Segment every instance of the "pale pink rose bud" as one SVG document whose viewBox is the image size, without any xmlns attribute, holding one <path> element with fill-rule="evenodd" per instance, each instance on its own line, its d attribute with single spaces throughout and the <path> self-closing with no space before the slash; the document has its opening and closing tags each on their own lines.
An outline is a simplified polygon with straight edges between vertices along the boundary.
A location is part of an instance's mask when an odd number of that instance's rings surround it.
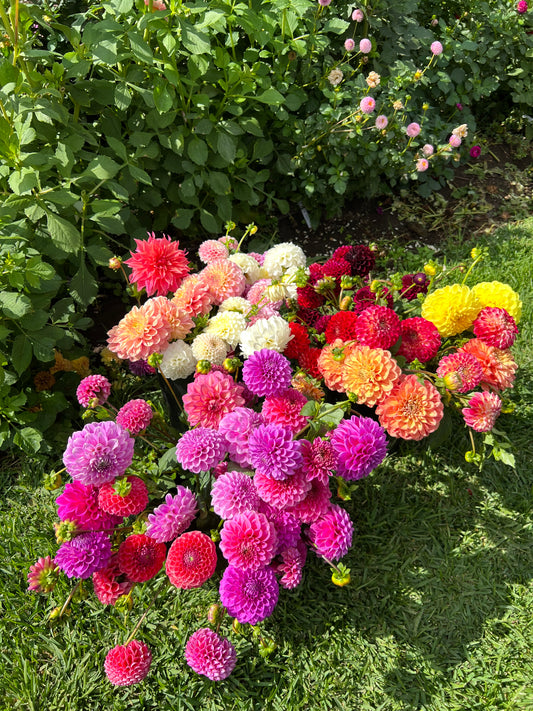
<svg viewBox="0 0 533 711">
<path fill-rule="evenodd" d="M 371 40 L 367 38 L 362 38 L 359 44 L 359 47 L 360 51 L 364 54 L 368 54 L 371 50 L 372 49 L 372 45 Z"/>
<path fill-rule="evenodd" d="M 415 122 L 411 122 L 406 128 L 406 132 L 408 136 L 413 138 L 419 135 L 421 128 L 419 124 Z"/>
</svg>

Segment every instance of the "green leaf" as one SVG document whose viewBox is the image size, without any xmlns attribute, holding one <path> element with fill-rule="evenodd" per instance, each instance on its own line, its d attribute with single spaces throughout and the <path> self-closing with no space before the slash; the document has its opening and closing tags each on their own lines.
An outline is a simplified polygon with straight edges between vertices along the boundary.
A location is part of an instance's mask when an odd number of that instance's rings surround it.
<svg viewBox="0 0 533 711">
<path fill-rule="evenodd" d="M 208 148 L 206 142 L 199 138 L 195 137 L 188 143 L 187 152 L 191 160 L 198 165 L 203 165 L 207 162 L 208 154 Z"/>
<path fill-rule="evenodd" d="M 194 55 L 201 54 L 206 54 L 210 53 L 211 47 L 208 35 L 190 26 L 184 26 L 182 30 L 182 37 L 181 37 L 183 46 Z"/>
<path fill-rule="evenodd" d="M 98 292 L 98 288 L 96 280 L 87 268 L 85 261 L 82 261 L 77 272 L 70 282 L 70 293 L 75 300 L 83 306 L 88 306 L 94 299 Z"/>
<path fill-rule="evenodd" d="M 215 217 L 209 212 L 201 207 L 200 212 L 200 221 L 205 230 L 210 233 L 215 233 L 219 231 L 220 227 L 219 223 Z"/>
<path fill-rule="evenodd" d="M 36 358 L 45 363 L 54 360 L 54 348 L 56 345 L 56 340 L 50 336 L 42 335 L 45 333 L 53 333 L 52 328 L 56 327 L 49 327 L 51 328 L 44 329 L 33 338 L 32 339 L 33 352 Z"/>
<path fill-rule="evenodd" d="M 21 334 L 14 339 L 11 354 L 11 358 L 12 364 L 18 375 L 24 372 L 29 366 L 31 362 L 33 352 L 32 350 L 32 346 L 28 338 L 25 335 Z"/>
<path fill-rule="evenodd" d="M 279 106 L 284 103 L 284 98 L 282 94 L 274 88 L 272 86 L 260 95 L 253 98 L 259 101 L 271 105 Z"/>
<path fill-rule="evenodd" d="M 208 182 L 210 186 L 215 193 L 219 195 L 224 195 L 228 194 L 231 190 L 231 184 L 229 179 L 226 174 L 221 172 L 215 171 L 211 171 L 208 175 Z"/>
<path fill-rule="evenodd" d="M 313 417 L 317 412 L 317 403 L 313 400 L 309 400 L 302 408 L 300 412 L 301 415 L 309 416 Z"/>
<path fill-rule="evenodd" d="M 29 312 L 32 308 L 32 304 L 29 298 L 25 295 L 14 292 L 8 292 L 4 291 L 0 293 L 0 306 L 8 317 L 16 319 L 20 318 Z"/>
<path fill-rule="evenodd" d="M 177 466 L 176 453 L 176 448 L 175 446 L 168 449 L 159 459 L 158 464 L 159 473 L 164 473 L 164 472 Z"/>
<path fill-rule="evenodd" d="M 81 236 L 77 228 L 72 224 L 66 220 L 52 212 L 47 212 L 47 225 L 50 236 L 55 245 L 64 252 L 71 253 L 77 252 L 81 246 Z"/>
<path fill-rule="evenodd" d="M 114 91 L 114 102 L 119 111 L 125 111 L 129 106 L 131 102 L 132 98 L 132 94 L 128 87 L 124 84 L 116 84 Z"/>
<path fill-rule="evenodd" d="M 20 319 L 20 326 L 26 331 L 37 331 L 43 328 L 48 321 L 49 317 L 49 312 L 42 310 L 38 310 L 34 312 L 27 314 Z"/>
<path fill-rule="evenodd" d="M 350 27 L 350 23 L 339 18 L 332 18 L 326 22 L 323 28 L 323 32 L 332 32 L 336 34 L 341 34 L 346 31 Z"/>
<path fill-rule="evenodd" d="M 235 159 L 236 153 L 236 142 L 234 138 L 225 133 L 221 132 L 218 136 L 217 141 L 217 151 L 222 158 L 229 163 L 233 163 Z"/>
<path fill-rule="evenodd" d="M 152 182 L 151 178 L 147 172 L 140 168 L 132 164 L 128 164 L 128 169 L 133 179 L 143 183 L 151 186 Z"/>
<path fill-rule="evenodd" d="M 128 14 L 132 10 L 133 4 L 133 0 L 105 0 L 102 4 L 105 9 L 112 14 Z"/>
<path fill-rule="evenodd" d="M 30 427 L 24 427 L 16 433 L 13 440 L 15 444 L 28 454 L 34 454 L 39 450 L 42 440 L 42 434 L 34 428 Z"/>
<path fill-rule="evenodd" d="M 173 217 L 171 221 L 173 225 L 179 229 L 185 230 L 189 227 L 193 217 L 195 213 L 195 210 L 181 208 L 177 210 L 175 217 Z"/>
<path fill-rule="evenodd" d="M 155 81 L 153 93 L 155 106 L 159 113 L 165 113 L 172 109 L 173 103 L 173 99 L 171 91 L 168 84 L 165 81 Z"/>
<path fill-rule="evenodd" d="M 124 143 L 117 139 L 111 136 L 108 136 L 107 139 L 108 144 L 115 154 L 125 162 L 127 161 L 127 152 Z"/>
<path fill-rule="evenodd" d="M 38 172 L 31 168 L 22 168 L 13 172 L 12 172 L 8 180 L 9 185 L 12 191 L 17 195 L 22 195 L 30 193 L 35 188 L 39 188 L 39 179 Z"/>
<path fill-rule="evenodd" d="M 148 43 L 144 41 L 141 34 L 134 30 L 130 30 L 127 34 L 129 38 L 132 52 L 135 58 L 141 62 L 152 65 L 154 59 L 152 51 Z"/>
<path fill-rule="evenodd" d="M 86 174 L 90 174 L 99 180 L 109 179 L 114 177 L 120 169 L 120 165 L 111 158 L 104 155 L 100 155 L 93 159 L 89 164 L 85 172 Z"/>
</svg>

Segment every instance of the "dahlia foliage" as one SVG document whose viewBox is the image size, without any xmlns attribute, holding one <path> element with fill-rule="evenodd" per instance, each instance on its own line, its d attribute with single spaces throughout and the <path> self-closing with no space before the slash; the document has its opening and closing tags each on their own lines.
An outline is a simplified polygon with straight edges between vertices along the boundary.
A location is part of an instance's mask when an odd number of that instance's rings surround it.
<svg viewBox="0 0 533 711">
<path fill-rule="evenodd" d="M 382 463 L 392 440 L 419 441 L 438 431 L 445 416 L 470 432 L 494 438 L 493 426 L 504 407 L 505 390 L 512 387 L 517 366 L 511 353 L 521 309 L 520 297 L 507 285 L 495 282 L 466 286 L 471 268 L 460 282 L 431 262 L 421 272 L 376 279 L 376 252 L 364 245 L 338 247 L 326 262 L 309 264 L 301 248 L 291 243 L 278 244 L 264 253 L 242 253 L 236 240 L 228 236 L 202 243 L 199 253 L 201 268 L 195 273 L 175 241 L 150 235 L 127 261 L 138 293 L 147 295 L 109 333 L 109 350 L 126 363 L 112 365 L 122 393 L 130 381 L 136 396 L 115 409 L 109 380 L 102 374 L 86 376 L 76 392 L 90 422 L 70 437 L 62 460 L 72 480 L 58 497 L 57 555 L 40 559 L 28 573 L 29 590 L 50 593 L 61 573 L 70 578 L 89 579 L 101 604 L 131 606 L 135 587 L 158 578 L 169 594 L 206 585 L 218 586 L 220 603 L 209 610 L 208 627 L 198 627 L 181 650 L 190 668 L 212 680 L 224 680 L 238 663 L 235 645 L 219 632 L 225 615 L 234 619 L 233 631 L 248 623 L 257 626 L 274 613 L 283 589 L 292 590 L 301 583 L 307 558 L 313 554 L 333 568 L 333 583 L 347 585 L 350 571 L 340 562 L 352 546 L 354 526 L 340 496 Z M 108 652 L 103 667 L 112 685 L 129 685 L 143 680 L 149 670 L 153 654 L 142 640 L 129 639 Z M 161 459 L 162 470 L 171 460 L 175 484 L 169 491 L 134 459 L 154 445 L 168 449 Z M 167 424 L 156 394 L 162 388 L 181 410 L 178 427 Z M 260 632 L 262 655 L 272 651 L 273 643 Z M 480 463 L 481 456 L 474 446 L 466 459 Z M 150 400 L 137 397 L 141 385 Z M 473 250 L 474 263 L 483 255 Z"/>
</svg>

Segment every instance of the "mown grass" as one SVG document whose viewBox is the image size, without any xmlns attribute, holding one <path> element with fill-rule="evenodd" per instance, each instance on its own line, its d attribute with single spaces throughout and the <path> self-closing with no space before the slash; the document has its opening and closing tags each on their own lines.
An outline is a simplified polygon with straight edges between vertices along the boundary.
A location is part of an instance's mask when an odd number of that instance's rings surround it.
<svg viewBox="0 0 533 711">
<path fill-rule="evenodd" d="M 135 605 L 127 621 L 117 610 L 103 608 L 90 597 L 73 605 L 71 614 L 54 626 L 47 622 L 48 613 L 66 597 L 70 586 L 63 582 L 51 599 L 26 593 L 25 577 L 31 561 L 55 550 L 52 529 L 55 494 L 39 488 L 42 472 L 38 463 L 5 463 L 0 473 L 1 576 L 0 581 L 0 709 L 70 710 L 74 711 L 156 709 L 237 709 L 385 711 L 533 710 L 533 521 L 532 517 L 533 447 L 531 442 L 533 365 L 531 361 L 533 220 L 501 229 L 484 239 L 491 256 L 476 273 L 476 279 L 507 281 L 522 294 L 524 312 L 517 352 L 521 367 L 514 394 L 516 413 L 500 417 L 500 425 L 512 440 L 517 458 L 517 470 L 490 461 L 481 473 L 463 460 L 468 441 L 461 433 L 434 452 L 421 446 L 405 456 L 392 455 L 381 468 L 359 484 L 348 506 L 357 528 L 353 547 L 345 561 L 352 571 L 352 584 L 341 589 L 331 585 L 329 568 L 316 559 L 309 560 L 303 584 L 294 592 L 283 592 L 279 605 L 263 630 L 279 643 L 274 655 L 263 660 L 250 630 L 239 636 L 230 633 L 240 660 L 231 678 L 217 684 L 191 673 L 183 659 L 183 647 L 190 632 L 204 625 L 207 606 L 217 598 L 216 581 L 211 581 L 199 592 L 170 592 L 153 606 L 139 635 L 154 651 L 153 669 L 143 685 L 121 690 L 111 688 L 102 671 L 106 650 L 125 640 L 150 597 L 150 590 L 137 590 Z M 471 246 L 454 245 L 447 250 L 453 259 L 466 257 Z"/>
</svg>

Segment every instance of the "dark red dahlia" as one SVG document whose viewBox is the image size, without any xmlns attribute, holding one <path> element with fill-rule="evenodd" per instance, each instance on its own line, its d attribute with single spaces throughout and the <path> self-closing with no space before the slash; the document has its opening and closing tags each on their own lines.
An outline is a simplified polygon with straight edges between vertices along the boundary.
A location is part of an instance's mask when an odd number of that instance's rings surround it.
<svg viewBox="0 0 533 711">
<path fill-rule="evenodd" d="M 429 281 L 423 272 L 415 274 L 407 274 L 402 277 L 402 287 L 399 294 L 404 298 L 409 301 L 416 299 L 417 295 L 421 293 L 423 294 L 427 293 Z"/>
<path fill-rule="evenodd" d="M 314 327 L 318 334 L 321 334 L 325 332 L 328 323 L 331 318 L 331 315 L 322 315 L 315 321 Z"/>
<path fill-rule="evenodd" d="M 352 271 L 352 275 L 356 276 L 365 277 L 371 272 L 375 265 L 375 257 L 373 252 L 365 245 L 355 245 L 348 250 L 343 258 L 350 263 Z"/>
<path fill-rule="evenodd" d="M 301 353 L 309 348 L 310 342 L 307 328 L 302 324 L 295 322 L 290 322 L 289 325 L 293 338 L 289 341 L 283 353 L 288 358 L 293 359 L 297 359 Z"/>
<path fill-rule="evenodd" d="M 324 276 L 324 269 L 322 264 L 314 263 L 309 266 L 309 282 L 313 285 Z"/>
<path fill-rule="evenodd" d="M 297 300 L 299 307 L 306 309 L 318 309 L 324 302 L 324 297 L 316 292 L 311 284 L 306 286 L 297 288 Z"/>
<path fill-rule="evenodd" d="M 325 262 L 324 267 L 324 275 L 327 276 L 333 277 L 337 279 L 344 275 L 351 275 L 351 265 L 346 259 L 340 258 L 331 258 Z"/>
<path fill-rule="evenodd" d="M 316 309 L 305 308 L 301 308 L 295 313 L 299 320 L 303 322 L 309 326 L 313 326 L 318 319 L 320 315 Z"/>
<path fill-rule="evenodd" d="M 332 258 L 335 259 L 344 259 L 346 254 L 348 253 L 352 246 L 348 245 L 344 245 L 342 246 L 337 248 L 333 253 Z"/>
</svg>

